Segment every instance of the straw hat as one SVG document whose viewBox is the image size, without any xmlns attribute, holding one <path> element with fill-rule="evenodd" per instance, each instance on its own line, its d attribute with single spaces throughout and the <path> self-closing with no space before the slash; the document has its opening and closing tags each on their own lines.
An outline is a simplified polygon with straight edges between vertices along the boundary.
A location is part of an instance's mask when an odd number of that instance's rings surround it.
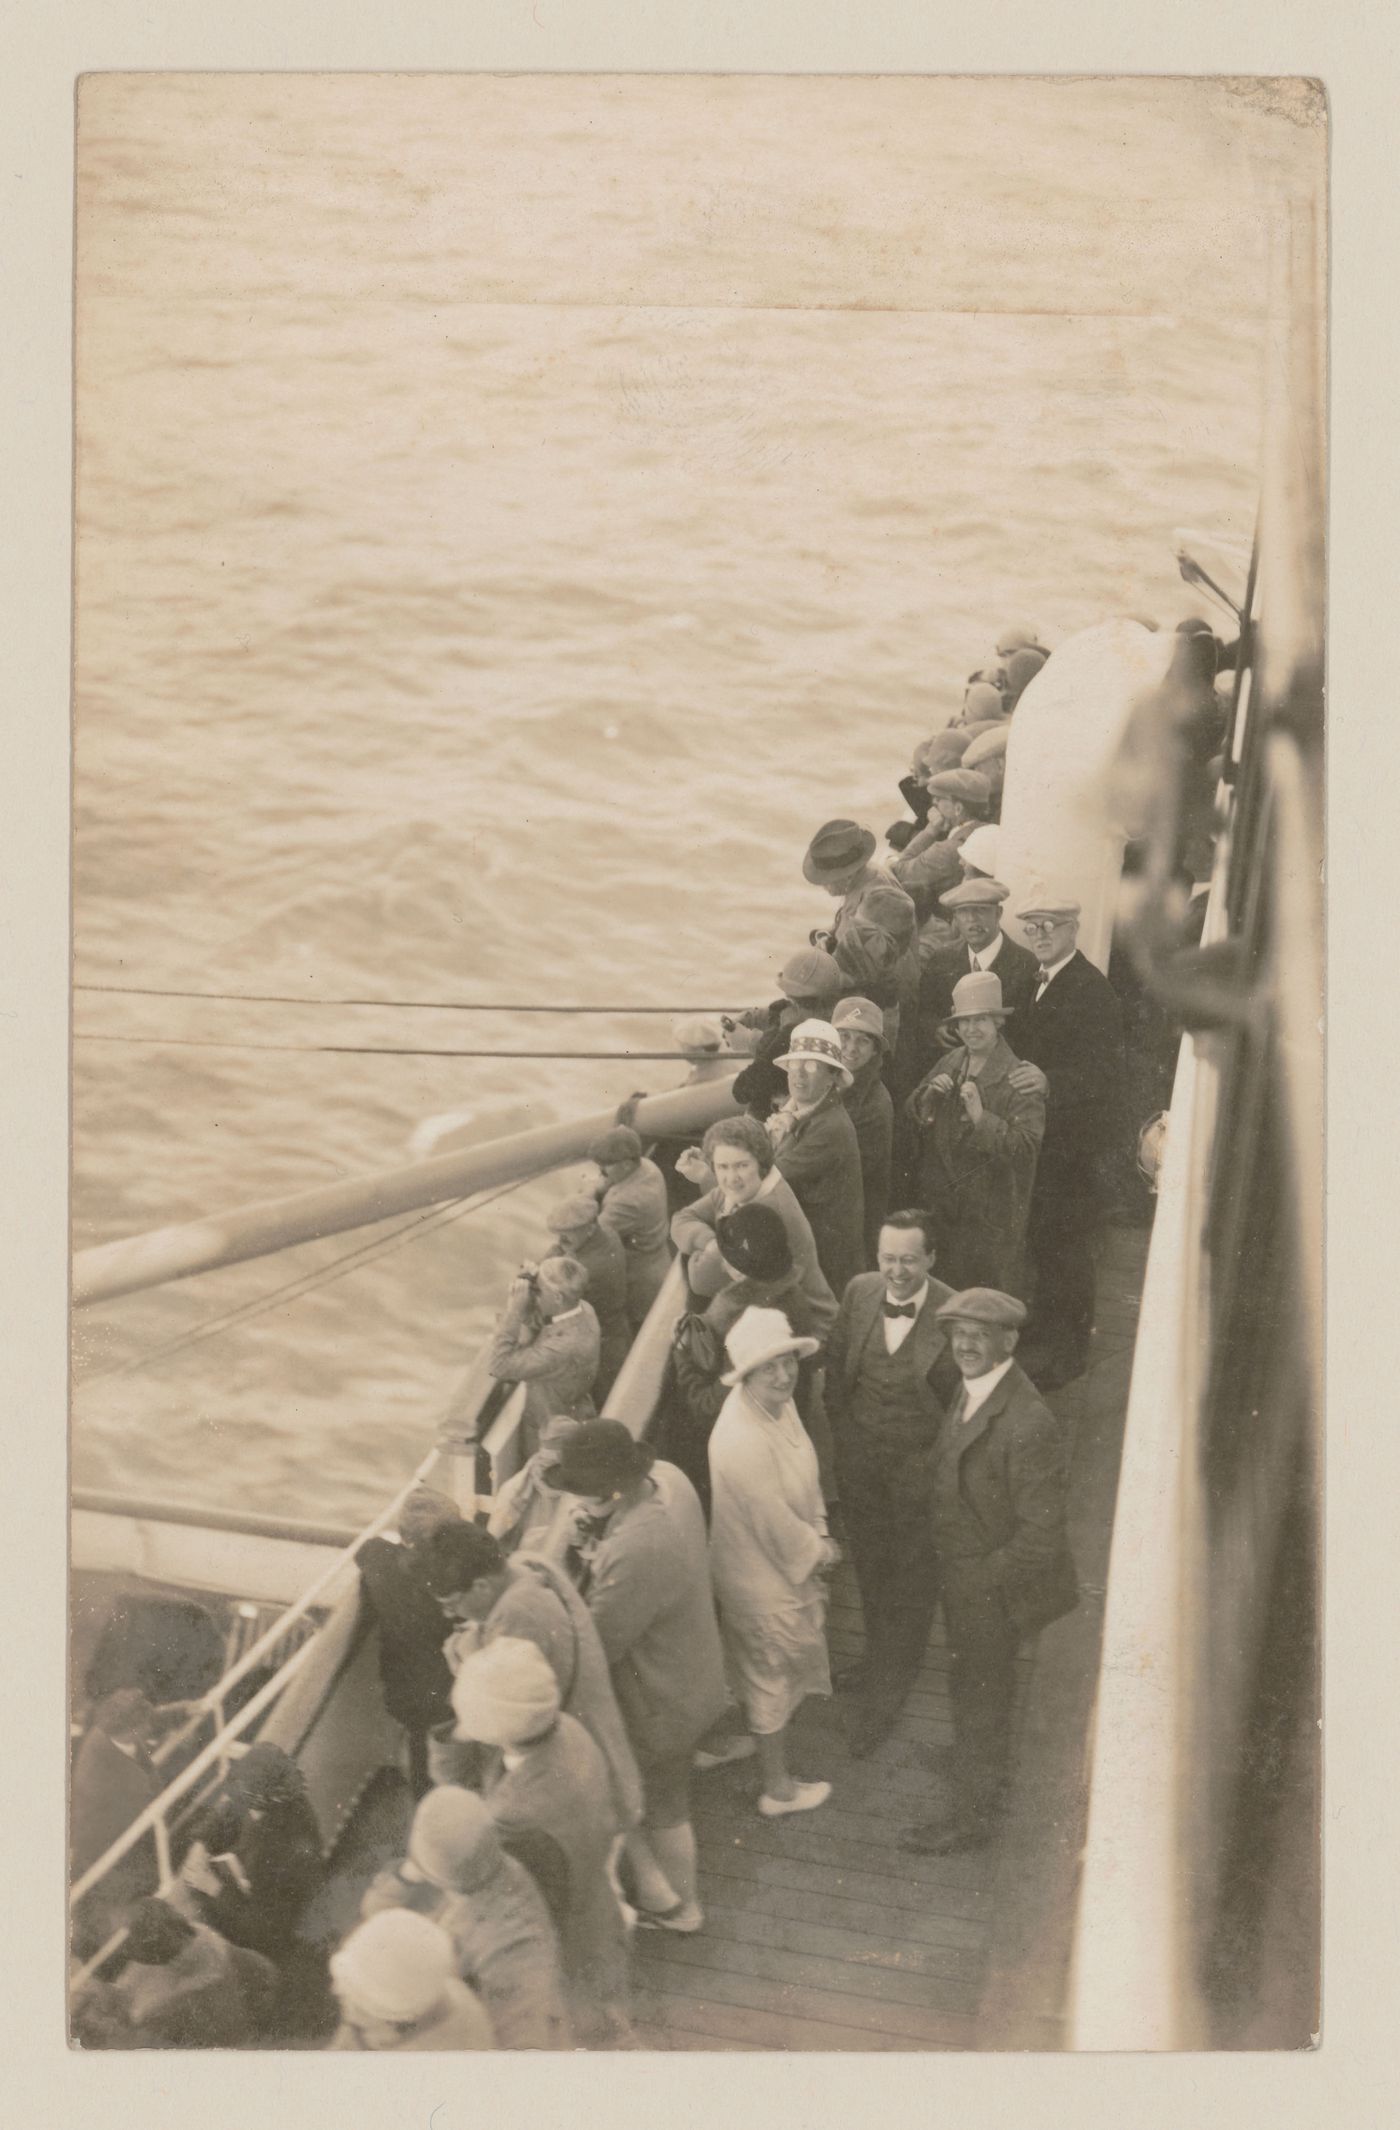
<svg viewBox="0 0 1400 2130">
<path fill-rule="evenodd" d="M 720 1379 L 726 1387 L 736 1387 L 755 1369 L 785 1354 L 806 1358 L 817 1352 L 819 1340 L 796 1336 L 782 1310 L 752 1307 L 745 1310 L 726 1335 L 725 1344 L 732 1366 Z"/>
<path fill-rule="evenodd" d="M 786 1070 L 791 1064 L 805 1059 L 832 1067 L 841 1074 L 843 1086 L 848 1087 L 853 1083 L 853 1076 L 843 1059 L 838 1035 L 830 1023 L 818 1020 L 809 1020 L 797 1024 L 790 1037 L 788 1051 L 773 1061 L 778 1068 Z"/>
</svg>

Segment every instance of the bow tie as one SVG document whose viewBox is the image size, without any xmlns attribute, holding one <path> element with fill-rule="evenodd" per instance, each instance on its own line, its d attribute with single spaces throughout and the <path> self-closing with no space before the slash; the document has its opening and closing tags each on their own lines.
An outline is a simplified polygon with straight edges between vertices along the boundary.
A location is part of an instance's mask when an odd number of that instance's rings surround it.
<svg viewBox="0 0 1400 2130">
<path fill-rule="evenodd" d="M 883 1312 L 886 1318 L 906 1318 L 913 1319 L 917 1313 L 916 1305 L 912 1302 L 904 1305 L 899 1305 L 886 1301 L 883 1307 Z"/>
</svg>

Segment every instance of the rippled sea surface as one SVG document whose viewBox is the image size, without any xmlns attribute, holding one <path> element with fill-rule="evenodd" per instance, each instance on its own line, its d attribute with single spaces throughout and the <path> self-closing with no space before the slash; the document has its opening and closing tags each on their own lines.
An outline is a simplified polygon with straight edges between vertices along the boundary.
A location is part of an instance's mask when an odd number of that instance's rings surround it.
<svg viewBox="0 0 1400 2130">
<path fill-rule="evenodd" d="M 902 810 L 893 784 L 1006 622 L 1026 620 L 1051 642 L 1114 611 L 1176 619 L 1193 607 L 1170 556 L 1178 525 L 1249 537 L 1255 492 L 1268 221 L 1321 138 L 1250 91 L 1199 83 L 159 76 L 89 78 L 80 99 L 75 947 L 79 983 L 403 998 L 727 1005 L 770 997 L 775 968 L 831 906 L 802 882 L 800 853 L 821 819 L 853 812 L 881 829 Z M 125 1365 L 368 1239 L 343 1237 L 84 1313 L 76 1332 L 76 1481 L 252 1509 L 359 1517 L 407 1470 L 559 1185 L 547 1180 L 144 1370 Z M 74 1234 L 77 1247 L 398 1161 L 424 1115 L 467 1110 L 481 1137 L 611 1106 L 634 1086 L 670 1084 L 668 1065 L 355 1056 L 253 1044 L 620 1050 L 665 1046 L 666 1020 L 201 1003 L 76 995 Z"/>
</svg>

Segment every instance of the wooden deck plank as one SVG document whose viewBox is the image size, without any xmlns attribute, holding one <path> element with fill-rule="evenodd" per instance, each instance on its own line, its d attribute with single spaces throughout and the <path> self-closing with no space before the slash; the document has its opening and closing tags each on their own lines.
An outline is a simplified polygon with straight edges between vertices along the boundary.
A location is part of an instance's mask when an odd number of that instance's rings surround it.
<svg viewBox="0 0 1400 2130">
<path fill-rule="evenodd" d="M 825 2018 L 810 2019 L 709 1999 L 699 1995 L 664 1992 L 647 1999 L 645 2020 L 637 2020 L 639 2034 L 661 2034 L 663 2045 L 674 2051 L 773 2050 L 893 2052 L 920 2047 L 901 2036 L 885 2035 L 867 2028 L 851 2027 Z"/>
<path fill-rule="evenodd" d="M 906 2001 L 959 2010 L 972 2010 L 982 1962 L 981 1950 L 931 1948 L 898 1938 L 849 1929 L 831 1921 L 815 1922 L 809 1916 L 795 1919 L 769 1910 L 737 1907 L 709 1899 L 706 1909 L 706 1936 L 716 1944 L 750 1945 L 824 1962 L 841 1971 L 854 1967 L 875 1974 L 886 1973 L 930 1985 L 926 1992 L 916 1990 Z"/>
<path fill-rule="evenodd" d="M 773 1913 L 800 1911 L 780 1908 L 781 1901 L 809 1902 L 824 1914 L 868 1913 L 899 1936 L 918 1942 L 970 1949 L 981 1945 L 986 1935 L 986 1917 L 949 1914 L 946 1893 L 940 1891 L 937 1908 L 931 1905 L 928 1889 L 905 1878 L 878 1877 L 793 1858 L 750 1853 L 735 1864 L 707 1859 L 702 1869 L 707 1897 L 735 1900 L 735 1888 L 747 1888 L 756 1907 L 771 1901 Z"/>
<path fill-rule="evenodd" d="M 657 1945 L 663 1963 L 674 1971 L 694 1971 L 696 1994 L 790 2017 L 893 2035 L 923 2047 L 961 2046 L 972 2024 L 968 2014 L 931 2009 L 925 2002 L 907 2002 L 889 1986 L 900 1979 L 850 1970 L 850 1986 L 841 1975 L 833 1986 L 831 1966 L 760 1948 L 708 1943 L 704 1934 L 690 1938 L 666 1938 Z M 689 1994 L 675 1973 L 672 1987 Z M 862 1990 L 853 1985 L 863 1978 L 872 1987 Z"/>
<path fill-rule="evenodd" d="M 920 2016 L 929 2011 L 940 2014 L 969 2012 L 966 1982 L 905 1971 L 896 1966 L 876 1967 L 847 1957 L 727 1935 L 722 1925 L 711 1931 L 707 1922 L 706 1932 L 693 1938 L 667 1938 L 659 1951 L 662 1964 L 721 1966 L 728 1974 L 742 1974 L 789 1987 L 825 1991 L 847 2000 L 878 2003 L 882 2008 L 903 2007 Z"/>
<path fill-rule="evenodd" d="M 862 1893 L 837 1891 L 830 1882 L 831 1874 L 822 1872 L 819 1890 L 785 1884 L 772 1878 L 743 1876 L 708 1868 L 705 1875 L 706 1916 L 754 1913 L 869 1935 L 885 1946 L 933 1948 L 948 1960 L 980 1957 L 986 1937 L 986 1926 L 929 1912 L 916 1891 L 912 1902 L 901 1906 L 886 1899 L 863 1897 Z M 766 1865 L 779 1865 L 785 1860 L 763 1859 Z"/>
</svg>

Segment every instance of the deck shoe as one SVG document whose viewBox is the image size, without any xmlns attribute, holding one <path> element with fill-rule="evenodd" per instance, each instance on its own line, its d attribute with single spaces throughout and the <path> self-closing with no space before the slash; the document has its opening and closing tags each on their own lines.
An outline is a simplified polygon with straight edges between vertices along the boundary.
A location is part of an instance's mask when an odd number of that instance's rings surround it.
<svg viewBox="0 0 1400 2130">
<path fill-rule="evenodd" d="M 657 1929 L 683 1935 L 694 1934 L 703 1928 L 704 1914 L 698 1903 L 678 1900 L 670 1908 L 658 1911 L 639 1907 L 636 1912 L 636 1929 L 641 1930 Z"/>
<path fill-rule="evenodd" d="M 761 1816 L 771 1819 L 816 1809 L 826 1802 L 832 1793 L 832 1785 L 828 1782 L 820 1781 L 809 1783 L 797 1783 L 794 1797 L 787 1799 L 779 1799 L 764 1794 L 757 1799 L 757 1808 Z"/>
<path fill-rule="evenodd" d="M 749 1734 L 738 1734 L 731 1739 L 724 1741 L 713 1748 L 697 1750 L 694 1756 L 693 1765 L 697 1771 L 706 1771 L 754 1757 L 757 1750 L 755 1739 Z"/>
<path fill-rule="evenodd" d="M 993 1837 L 993 1828 L 987 1822 L 952 1819 L 931 1822 L 904 1829 L 898 1844 L 901 1851 L 915 1855 L 948 1856 L 979 1850 L 989 1845 Z"/>
</svg>

